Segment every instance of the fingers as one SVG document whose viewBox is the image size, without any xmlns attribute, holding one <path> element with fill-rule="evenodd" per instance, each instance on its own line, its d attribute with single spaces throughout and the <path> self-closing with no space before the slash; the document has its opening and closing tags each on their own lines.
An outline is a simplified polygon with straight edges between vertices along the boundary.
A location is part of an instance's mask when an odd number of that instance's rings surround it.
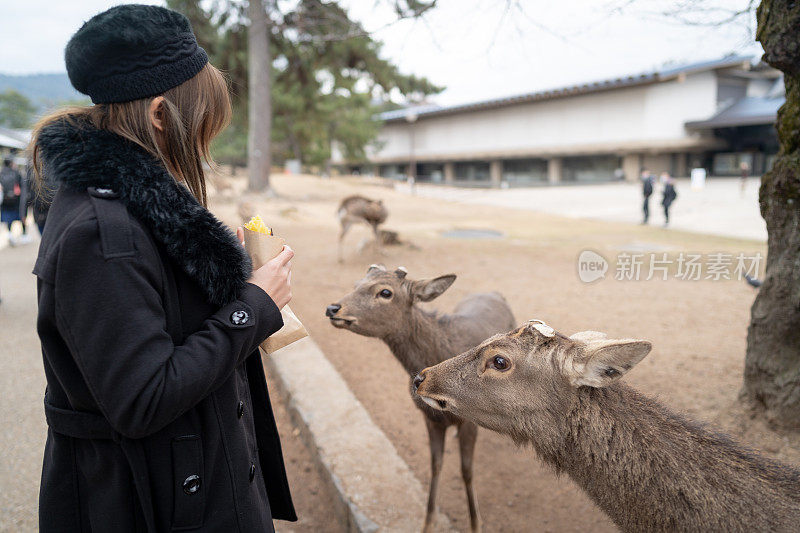
<svg viewBox="0 0 800 533">
<path fill-rule="evenodd" d="M 283 251 L 271 261 L 278 262 L 278 266 L 284 266 L 288 264 L 294 255 L 294 251 L 287 245 L 285 245 Z"/>
</svg>

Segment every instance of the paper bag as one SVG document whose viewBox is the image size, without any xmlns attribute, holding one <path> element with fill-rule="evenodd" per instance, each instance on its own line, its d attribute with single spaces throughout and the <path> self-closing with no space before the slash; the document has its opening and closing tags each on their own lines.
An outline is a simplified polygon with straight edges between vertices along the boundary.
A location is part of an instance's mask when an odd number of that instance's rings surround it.
<svg viewBox="0 0 800 533">
<path fill-rule="evenodd" d="M 275 257 L 281 252 L 285 243 L 284 239 L 278 237 L 249 230 L 245 228 L 244 233 L 245 248 L 250 256 L 254 270 Z M 284 326 L 265 340 L 260 346 L 268 355 L 308 335 L 305 328 L 287 304 L 281 311 Z"/>
</svg>

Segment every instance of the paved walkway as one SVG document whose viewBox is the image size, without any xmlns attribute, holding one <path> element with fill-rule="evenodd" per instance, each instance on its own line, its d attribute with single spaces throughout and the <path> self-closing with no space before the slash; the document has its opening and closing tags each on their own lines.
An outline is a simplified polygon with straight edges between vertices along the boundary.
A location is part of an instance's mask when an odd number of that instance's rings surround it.
<svg viewBox="0 0 800 533">
<path fill-rule="evenodd" d="M 642 218 L 642 206 L 641 185 L 632 183 L 611 183 L 603 184 L 509 189 L 471 189 L 426 185 L 417 185 L 417 195 L 472 204 L 487 205 L 535 211 L 570 217 L 634 223 L 640 223 Z M 766 226 L 760 214 L 758 202 L 759 178 L 750 178 L 742 195 L 739 179 L 709 179 L 704 190 L 692 190 L 688 180 L 676 180 L 676 189 L 678 196 L 670 211 L 670 227 L 687 231 L 763 241 L 767 238 Z M 664 220 L 661 198 L 661 187 L 657 185 L 656 192 L 650 199 L 650 224 L 662 225 Z M 396 186 L 400 190 L 409 190 L 404 184 Z"/>
<path fill-rule="evenodd" d="M 35 328 L 36 312 L 36 281 L 31 273 L 38 248 L 38 241 L 19 247 L 6 247 L 6 235 L 0 235 L 0 342 L 0 419 L 4 425 L 0 435 L 0 530 L 9 532 L 36 531 L 38 522 L 36 509 L 46 427 L 42 405 L 45 384 L 39 343 Z"/>
</svg>

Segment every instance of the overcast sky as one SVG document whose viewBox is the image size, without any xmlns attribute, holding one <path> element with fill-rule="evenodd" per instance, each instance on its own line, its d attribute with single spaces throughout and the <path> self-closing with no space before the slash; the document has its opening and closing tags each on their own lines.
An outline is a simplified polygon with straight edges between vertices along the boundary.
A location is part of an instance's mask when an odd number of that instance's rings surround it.
<svg viewBox="0 0 800 533">
<path fill-rule="evenodd" d="M 404 72 L 426 76 L 436 83 L 447 87 L 446 91 L 435 98 L 437 103 L 452 104 L 527 92 L 533 90 L 651 70 L 671 61 L 680 63 L 720 57 L 731 52 L 760 55 L 761 47 L 753 41 L 746 28 L 754 23 L 744 16 L 735 24 L 718 27 L 689 26 L 661 13 L 675 5 L 675 0 L 463 0 L 443 0 L 421 20 L 392 23 L 393 16 L 385 0 L 342 0 L 353 16 L 384 43 L 384 56 L 398 64 Z M 63 49 L 71 34 L 92 15 L 120 2 L 104 0 L 0 0 L 5 15 L 0 33 L 0 72 L 17 74 L 47 72 L 63 72 Z M 747 0 L 706 0 L 706 5 L 736 8 L 747 4 Z M 158 1 L 139 0 L 139 3 L 162 4 Z"/>
</svg>

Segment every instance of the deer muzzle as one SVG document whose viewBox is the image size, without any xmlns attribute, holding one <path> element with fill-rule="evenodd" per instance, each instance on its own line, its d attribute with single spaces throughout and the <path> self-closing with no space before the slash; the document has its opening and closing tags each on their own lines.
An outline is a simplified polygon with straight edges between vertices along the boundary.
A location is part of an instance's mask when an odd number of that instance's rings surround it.
<svg viewBox="0 0 800 533">
<path fill-rule="evenodd" d="M 437 410 L 446 410 L 448 405 L 446 400 L 435 395 L 431 395 L 426 389 L 430 388 L 425 386 L 429 384 L 426 380 L 425 370 L 423 370 L 413 379 L 413 388 L 415 393 L 427 404 L 431 407 Z"/>
</svg>

